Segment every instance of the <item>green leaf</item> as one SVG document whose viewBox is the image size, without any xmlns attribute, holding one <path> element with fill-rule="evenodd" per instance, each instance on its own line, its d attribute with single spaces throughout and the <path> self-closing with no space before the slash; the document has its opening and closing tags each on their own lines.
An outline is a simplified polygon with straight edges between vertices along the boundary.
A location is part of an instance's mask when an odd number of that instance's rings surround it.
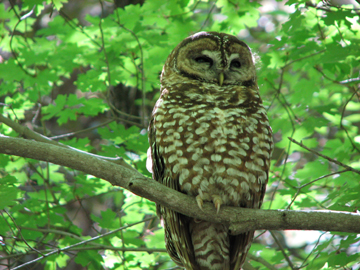
<svg viewBox="0 0 360 270">
<path fill-rule="evenodd" d="M 50 1 L 52 2 L 57 10 L 60 10 L 63 6 L 63 4 L 68 2 L 68 0 L 54 0 Z"/>
<path fill-rule="evenodd" d="M 67 98 L 66 97 L 65 95 L 58 95 L 56 99 L 55 100 L 55 105 L 51 104 L 48 106 L 43 108 L 43 111 L 44 115 L 42 119 L 45 120 L 51 119 L 53 117 L 59 114 L 63 109 L 66 103 Z"/>
<path fill-rule="evenodd" d="M 95 269 L 102 269 L 101 264 L 101 263 L 103 260 L 102 256 L 95 250 L 84 250 L 86 251 L 82 251 L 78 252 L 76 256 L 74 261 L 84 267 L 90 265 Z"/>
<path fill-rule="evenodd" d="M 360 258 L 360 256 L 357 254 L 352 255 L 348 256 L 345 252 L 341 252 L 341 253 L 334 255 L 331 256 L 328 261 L 328 265 L 331 267 L 341 267 L 345 266 L 349 263 L 353 261 L 355 261 Z"/>
<path fill-rule="evenodd" d="M 92 219 L 97 222 L 98 222 L 100 227 L 108 229 L 115 229 L 120 227 L 120 221 L 118 217 L 117 218 L 117 214 L 110 209 L 105 210 L 107 211 L 101 211 L 101 218 L 96 217 L 95 215 L 91 215 Z"/>
<path fill-rule="evenodd" d="M 17 183 L 17 179 L 12 176 L 8 175 L 0 179 L 0 199 L 1 197 L 0 204 L 0 209 L 2 210 L 6 207 L 10 206 L 16 203 L 16 199 L 17 199 L 21 196 L 22 192 L 16 187 L 15 183 Z"/>
</svg>

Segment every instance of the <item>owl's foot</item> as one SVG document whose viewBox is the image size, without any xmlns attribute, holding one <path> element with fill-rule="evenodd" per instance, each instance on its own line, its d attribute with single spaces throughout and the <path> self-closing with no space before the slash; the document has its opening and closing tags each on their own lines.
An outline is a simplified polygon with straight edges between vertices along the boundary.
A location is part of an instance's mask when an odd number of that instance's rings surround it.
<svg viewBox="0 0 360 270">
<path fill-rule="evenodd" d="M 217 209 L 217 212 L 218 214 L 222 203 L 222 200 L 220 196 L 218 195 L 212 195 L 212 200 L 216 209 Z"/>
<path fill-rule="evenodd" d="M 196 201 L 200 209 L 203 210 L 203 201 L 200 195 L 197 195 L 196 197 Z"/>
</svg>

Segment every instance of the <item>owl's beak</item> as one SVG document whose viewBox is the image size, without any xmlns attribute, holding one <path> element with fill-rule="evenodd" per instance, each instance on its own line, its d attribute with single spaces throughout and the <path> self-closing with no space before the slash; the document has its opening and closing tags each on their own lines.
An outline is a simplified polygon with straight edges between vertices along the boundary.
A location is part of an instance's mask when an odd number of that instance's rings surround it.
<svg viewBox="0 0 360 270">
<path fill-rule="evenodd" d="M 224 73 L 222 72 L 220 72 L 219 77 L 219 85 L 222 86 L 224 79 Z"/>
</svg>

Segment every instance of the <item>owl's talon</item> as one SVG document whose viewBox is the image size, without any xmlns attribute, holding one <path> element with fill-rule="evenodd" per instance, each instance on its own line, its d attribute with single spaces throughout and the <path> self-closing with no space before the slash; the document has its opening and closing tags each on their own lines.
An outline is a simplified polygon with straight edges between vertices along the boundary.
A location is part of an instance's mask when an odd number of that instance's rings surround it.
<svg viewBox="0 0 360 270">
<path fill-rule="evenodd" d="M 198 206 L 202 211 L 203 209 L 203 201 L 201 197 L 200 196 L 199 194 L 197 197 L 196 195 L 196 201 L 198 205 Z"/>
<path fill-rule="evenodd" d="M 222 202 L 222 200 L 220 196 L 218 195 L 214 195 L 212 196 L 214 205 L 217 210 L 217 213 L 219 213 Z"/>
<path fill-rule="evenodd" d="M 218 214 L 221 206 L 220 202 L 219 204 L 215 204 L 215 206 L 217 210 L 217 214 Z"/>
</svg>

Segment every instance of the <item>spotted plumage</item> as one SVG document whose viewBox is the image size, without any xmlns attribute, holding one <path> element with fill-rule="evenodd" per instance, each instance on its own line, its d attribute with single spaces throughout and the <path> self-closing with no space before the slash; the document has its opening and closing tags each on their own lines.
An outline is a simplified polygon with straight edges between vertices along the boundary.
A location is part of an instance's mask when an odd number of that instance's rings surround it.
<svg viewBox="0 0 360 270">
<path fill-rule="evenodd" d="M 170 54 L 164 66 L 161 76 L 161 95 L 154 108 L 149 127 L 149 135 L 148 168 L 153 174 L 154 179 L 169 187 L 194 197 L 201 209 L 203 202 L 213 202 L 219 212 L 222 205 L 252 208 L 260 208 L 264 196 L 273 145 L 271 129 L 260 97 L 256 80 L 256 70 L 252 53 L 247 45 L 233 36 L 221 33 L 209 32 L 201 32 L 183 40 Z M 171 258 L 179 265 L 189 270 L 239 270 L 243 264 L 251 244 L 254 231 L 234 236 L 228 234 L 228 228 L 224 225 L 190 218 L 157 204 L 158 215 L 164 220 L 166 246 Z"/>
</svg>

